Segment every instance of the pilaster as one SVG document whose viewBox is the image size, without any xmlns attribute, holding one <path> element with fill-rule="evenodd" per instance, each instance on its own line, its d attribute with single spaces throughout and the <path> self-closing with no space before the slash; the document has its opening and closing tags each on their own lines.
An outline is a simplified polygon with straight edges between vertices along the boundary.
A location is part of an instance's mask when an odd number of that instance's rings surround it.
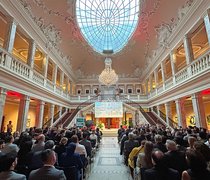
<svg viewBox="0 0 210 180">
<path fill-rule="evenodd" d="M 186 122 L 186 115 L 184 105 L 184 100 L 182 99 L 178 99 L 176 100 L 175 101 L 176 105 L 176 109 L 178 121 L 178 126 L 182 126 L 180 127 L 185 128 L 187 127 Z"/>
<path fill-rule="evenodd" d="M 0 131 L 2 127 L 2 120 L 4 113 L 4 109 L 6 101 L 7 91 L 6 89 L 2 88 L 0 88 Z"/>
<path fill-rule="evenodd" d="M 191 96 L 192 98 L 193 112 L 194 110 L 195 116 L 196 126 L 199 127 L 207 128 L 207 123 L 205 117 L 205 113 L 203 101 L 202 95 L 198 94 L 200 93 L 196 93 Z"/>
<path fill-rule="evenodd" d="M 166 103 L 165 103 L 166 117 L 166 121 L 167 125 L 170 125 L 170 122 L 169 118 L 171 118 L 171 104 L 172 103 L 168 102 Z"/>
<path fill-rule="evenodd" d="M 42 128 L 43 124 L 44 107 L 45 103 L 45 102 L 40 100 L 37 106 L 36 113 L 36 122 L 35 126 L 39 128 Z"/>
<path fill-rule="evenodd" d="M 207 34 L 209 46 L 210 44 L 210 9 L 207 9 L 207 14 L 204 18 L 204 21 Z"/>
<path fill-rule="evenodd" d="M 49 112 L 48 116 L 50 121 L 50 127 L 53 123 L 54 117 L 54 113 L 55 105 L 54 104 L 50 104 L 49 107 L 49 111 L 47 112 Z"/>
<path fill-rule="evenodd" d="M 14 44 L 15 38 L 16 30 L 18 23 L 13 19 L 15 18 L 7 17 L 9 18 L 7 31 L 5 39 L 4 48 L 10 53 L 12 52 Z"/>
<path fill-rule="evenodd" d="M 174 84 L 176 83 L 175 75 L 177 71 L 176 62 L 176 54 L 172 51 L 170 54 L 170 60 L 172 72 L 173 85 Z"/>
<path fill-rule="evenodd" d="M 186 34 L 184 38 L 184 47 L 186 58 L 186 64 L 188 65 L 192 62 L 194 58 L 192 46 L 191 39 L 189 34 Z"/>
<path fill-rule="evenodd" d="M 18 115 L 17 130 L 20 132 L 24 131 L 26 130 L 26 126 L 28 117 L 28 114 L 30 102 L 30 97 L 26 95 L 22 95 L 21 99 L 20 100 L 19 110 Z"/>
<path fill-rule="evenodd" d="M 163 60 L 161 63 L 161 69 L 162 79 L 163 85 L 163 89 L 165 89 L 165 64 Z"/>
</svg>

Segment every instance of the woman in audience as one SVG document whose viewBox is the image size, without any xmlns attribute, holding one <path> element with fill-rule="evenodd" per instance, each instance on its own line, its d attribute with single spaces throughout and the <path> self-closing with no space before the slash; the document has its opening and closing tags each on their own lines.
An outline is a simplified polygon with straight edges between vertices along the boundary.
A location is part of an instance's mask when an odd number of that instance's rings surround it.
<svg viewBox="0 0 210 180">
<path fill-rule="evenodd" d="M 66 137 L 62 137 L 59 143 L 59 145 L 56 145 L 55 148 L 55 152 L 56 152 L 58 156 L 58 160 L 59 158 L 60 157 L 62 153 L 66 152 L 67 142 L 68 144 L 68 139 Z"/>
<path fill-rule="evenodd" d="M 202 142 L 201 141 L 197 141 L 196 143 L 195 141 L 194 147 L 196 151 L 200 152 L 203 156 L 207 164 L 207 168 L 210 172 L 210 150 L 207 145 L 206 145 Z"/>
<path fill-rule="evenodd" d="M 129 155 L 128 162 L 130 170 L 131 175 L 133 178 L 134 168 L 136 167 L 136 163 L 137 159 L 139 153 L 143 153 L 144 151 L 144 146 L 146 142 L 144 139 L 142 142 L 141 140 L 141 145 L 138 147 L 134 147 Z"/>
<path fill-rule="evenodd" d="M 153 149 L 153 145 L 151 141 L 146 141 L 145 145 L 144 146 L 144 153 L 139 153 L 137 160 L 137 167 L 139 167 L 141 172 L 141 180 L 144 180 L 144 172 L 145 170 L 153 167 L 151 156 Z"/>
<path fill-rule="evenodd" d="M 196 142 L 196 138 L 192 136 L 189 136 L 188 139 L 188 143 L 189 147 L 187 147 L 187 150 L 192 149 L 194 149 L 194 143 Z"/>
<path fill-rule="evenodd" d="M 191 150 L 187 150 L 186 154 L 186 158 L 190 168 L 182 173 L 182 180 L 209 180 L 210 178 L 210 173 L 207 169 L 207 165 L 205 159 L 201 153 L 195 150 L 189 149 Z"/>
</svg>

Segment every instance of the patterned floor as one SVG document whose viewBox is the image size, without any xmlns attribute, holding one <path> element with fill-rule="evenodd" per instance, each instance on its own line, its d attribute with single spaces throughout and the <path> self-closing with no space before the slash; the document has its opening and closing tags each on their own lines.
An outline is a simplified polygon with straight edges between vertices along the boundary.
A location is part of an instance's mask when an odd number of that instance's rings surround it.
<svg viewBox="0 0 210 180">
<path fill-rule="evenodd" d="M 115 137 L 103 137 L 99 150 L 96 154 L 93 165 L 92 164 L 91 172 L 89 176 L 88 180 L 128 180 L 132 179 L 130 177 L 128 168 L 124 165 L 122 161 L 122 157 L 120 154 L 120 150 L 119 145 L 117 142 L 117 138 Z"/>
</svg>

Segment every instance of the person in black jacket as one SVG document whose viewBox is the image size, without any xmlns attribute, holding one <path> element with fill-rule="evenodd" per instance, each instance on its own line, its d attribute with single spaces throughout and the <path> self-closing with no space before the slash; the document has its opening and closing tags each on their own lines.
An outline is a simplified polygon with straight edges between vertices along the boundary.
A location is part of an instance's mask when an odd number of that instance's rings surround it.
<svg viewBox="0 0 210 180">
<path fill-rule="evenodd" d="M 144 173 L 144 180 L 179 180 L 179 175 L 178 171 L 167 167 L 166 162 L 165 156 L 164 156 L 163 152 L 159 150 L 156 150 L 152 152 L 152 161 L 154 165 L 154 167 L 150 169 L 145 170 Z"/>
</svg>

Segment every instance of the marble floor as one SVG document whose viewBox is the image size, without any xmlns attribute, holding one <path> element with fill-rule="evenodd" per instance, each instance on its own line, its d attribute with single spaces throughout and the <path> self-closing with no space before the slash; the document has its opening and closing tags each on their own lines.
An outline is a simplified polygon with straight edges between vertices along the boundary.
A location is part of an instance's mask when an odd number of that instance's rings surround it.
<svg viewBox="0 0 210 180">
<path fill-rule="evenodd" d="M 131 178 L 129 174 L 129 169 L 123 163 L 123 158 L 120 154 L 120 149 L 119 145 L 117 141 L 117 137 L 103 137 L 100 146 L 99 150 L 96 153 L 96 157 L 95 155 L 94 161 L 91 167 L 91 171 L 87 179 L 90 180 L 130 180 Z"/>
</svg>

